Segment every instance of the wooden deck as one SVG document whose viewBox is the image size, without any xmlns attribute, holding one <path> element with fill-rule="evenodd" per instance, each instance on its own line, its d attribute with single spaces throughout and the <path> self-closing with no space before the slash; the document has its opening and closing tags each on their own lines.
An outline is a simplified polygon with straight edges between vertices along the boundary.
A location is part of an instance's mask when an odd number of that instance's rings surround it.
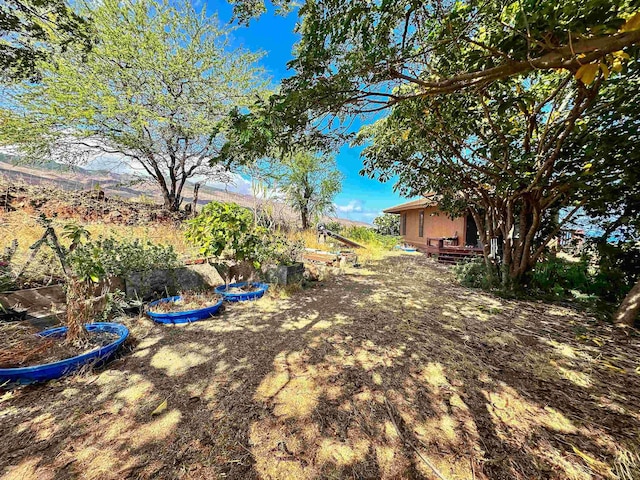
<svg viewBox="0 0 640 480">
<path fill-rule="evenodd" d="M 439 263 L 453 264 L 471 257 L 480 256 L 483 254 L 483 249 L 478 247 L 466 246 L 458 246 L 458 238 L 426 238 L 426 244 L 420 245 L 415 245 L 418 250 L 424 253 L 429 257 L 436 257 Z"/>
</svg>

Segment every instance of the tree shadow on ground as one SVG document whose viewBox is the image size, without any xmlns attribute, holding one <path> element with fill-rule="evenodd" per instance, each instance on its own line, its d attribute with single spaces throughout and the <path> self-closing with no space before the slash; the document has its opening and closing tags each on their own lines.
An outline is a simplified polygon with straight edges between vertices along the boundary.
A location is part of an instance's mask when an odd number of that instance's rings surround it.
<svg viewBox="0 0 640 480">
<path fill-rule="evenodd" d="M 418 255 L 391 256 L 359 270 L 353 269 L 285 299 L 275 294 L 257 302 L 231 305 L 219 317 L 181 327 L 156 326 L 144 318 L 127 320 L 138 340 L 132 352 L 101 371 L 6 393 L 0 400 L 0 421 L 5 441 L 0 444 L 0 471 L 8 478 L 330 478 L 437 478 L 436 470 L 446 479 L 491 478 L 633 478 L 640 463 L 633 448 L 640 432 L 639 377 L 633 370 L 639 340 L 598 324 L 565 307 L 502 299 L 454 285 L 449 272 Z"/>
</svg>

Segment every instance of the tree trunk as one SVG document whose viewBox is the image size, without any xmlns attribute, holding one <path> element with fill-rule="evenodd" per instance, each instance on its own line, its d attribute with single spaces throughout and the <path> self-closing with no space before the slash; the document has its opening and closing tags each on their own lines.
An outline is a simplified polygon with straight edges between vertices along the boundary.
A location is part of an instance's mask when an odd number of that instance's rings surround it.
<svg viewBox="0 0 640 480">
<path fill-rule="evenodd" d="M 301 208 L 301 215 L 302 229 L 306 231 L 309 227 L 308 210 L 306 206 L 305 206 Z"/>
<path fill-rule="evenodd" d="M 68 276 L 66 284 L 66 316 L 65 325 L 67 326 L 66 339 L 67 344 L 81 345 L 86 342 L 88 335 L 84 325 L 94 321 L 93 315 L 94 313 L 90 303 L 93 296 L 93 291 L 92 284 L 88 281 L 84 281 L 72 276 Z"/>
<path fill-rule="evenodd" d="M 163 205 L 165 209 L 171 212 L 178 212 L 182 201 L 181 197 L 174 194 L 170 192 L 163 192 L 164 203 Z"/>
<path fill-rule="evenodd" d="M 307 176 L 303 183 L 305 185 L 300 208 L 301 214 L 302 226 L 303 230 L 307 230 L 310 226 L 309 215 L 309 207 L 311 198 L 313 193 Z"/>
<path fill-rule="evenodd" d="M 614 316 L 614 323 L 620 325 L 624 325 L 633 327 L 635 320 L 640 312 L 640 278 L 624 299 Z"/>
<path fill-rule="evenodd" d="M 488 282 L 493 285 L 495 281 L 495 259 L 492 259 L 490 255 L 491 251 L 491 244 L 490 246 L 491 239 L 487 232 L 488 232 L 487 225 L 483 222 L 482 215 L 474 208 L 469 208 L 468 210 L 471 214 L 475 224 L 483 249 L 483 254 Z"/>
</svg>

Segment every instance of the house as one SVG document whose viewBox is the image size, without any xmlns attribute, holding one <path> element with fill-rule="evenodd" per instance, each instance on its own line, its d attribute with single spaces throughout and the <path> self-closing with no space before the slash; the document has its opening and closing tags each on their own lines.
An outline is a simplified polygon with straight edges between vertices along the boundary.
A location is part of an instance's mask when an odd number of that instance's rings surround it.
<svg viewBox="0 0 640 480">
<path fill-rule="evenodd" d="M 471 215 L 452 218 L 438 208 L 438 203 L 434 195 L 428 195 L 423 198 L 385 209 L 384 213 L 400 215 L 400 233 L 406 243 L 412 245 L 431 256 L 436 254 L 439 260 L 446 262 L 452 262 L 458 259 L 470 256 L 482 254 L 477 228 Z"/>
</svg>

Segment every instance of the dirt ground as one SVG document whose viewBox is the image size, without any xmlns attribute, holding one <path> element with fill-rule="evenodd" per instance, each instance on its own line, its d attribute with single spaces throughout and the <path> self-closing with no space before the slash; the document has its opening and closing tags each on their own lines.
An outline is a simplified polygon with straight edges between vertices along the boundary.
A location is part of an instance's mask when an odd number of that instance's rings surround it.
<svg viewBox="0 0 640 480">
<path fill-rule="evenodd" d="M 639 335 L 611 328 L 567 307 L 533 302 L 508 301 L 455 285 L 448 270 L 417 254 L 398 254 L 332 278 L 288 297 L 274 293 L 255 303 L 230 305 L 220 317 L 180 327 L 157 326 L 145 319 L 128 319 L 135 341 L 129 352 L 103 370 L 0 394 L 0 475 L 7 479 L 233 478 L 296 479 L 327 478 L 536 479 L 640 478 L 640 400 Z"/>
</svg>

